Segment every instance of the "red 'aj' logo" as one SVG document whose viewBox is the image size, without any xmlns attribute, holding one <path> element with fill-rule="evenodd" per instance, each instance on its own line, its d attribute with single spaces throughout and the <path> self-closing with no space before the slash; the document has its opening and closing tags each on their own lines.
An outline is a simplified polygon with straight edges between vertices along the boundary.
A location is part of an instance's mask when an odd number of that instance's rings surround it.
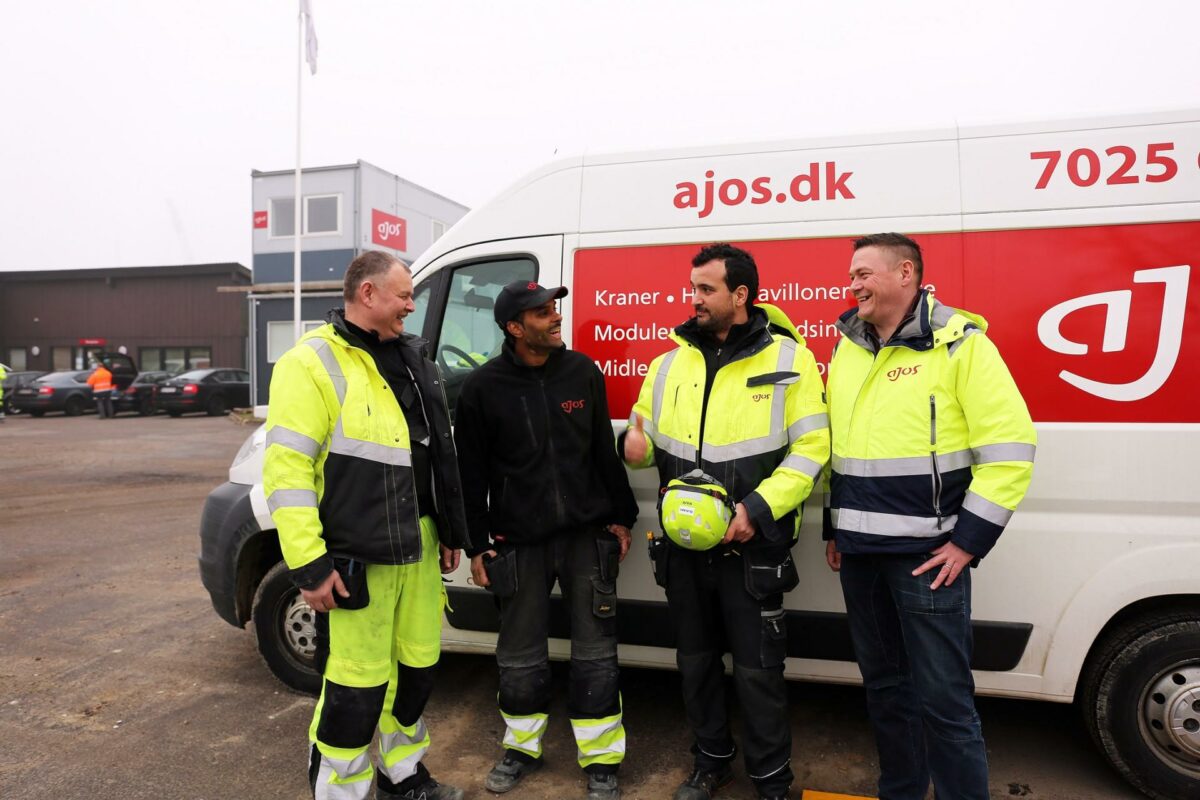
<svg viewBox="0 0 1200 800">
<path fill-rule="evenodd" d="M 565 413 L 570 414 L 574 410 L 578 409 L 582 410 L 585 406 L 585 401 L 581 399 L 579 400 L 569 400 L 562 403 L 561 407 Z"/>
</svg>

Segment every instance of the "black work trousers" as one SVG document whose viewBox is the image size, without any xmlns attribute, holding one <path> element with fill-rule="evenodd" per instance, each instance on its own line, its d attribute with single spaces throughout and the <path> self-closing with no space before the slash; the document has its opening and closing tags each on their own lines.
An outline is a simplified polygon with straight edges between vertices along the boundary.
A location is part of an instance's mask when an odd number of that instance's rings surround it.
<svg viewBox="0 0 1200 800">
<path fill-rule="evenodd" d="M 733 760 L 736 750 L 729 728 L 725 691 L 723 653 L 729 650 L 733 657 L 733 682 L 742 716 L 745 769 L 762 796 L 784 795 L 794 778 L 790 765 L 791 739 L 783 665 L 786 654 L 786 631 L 781 592 L 758 600 L 747 592 L 743 558 L 736 551 L 722 548 L 697 553 L 668 544 L 665 587 L 677 638 L 677 661 L 682 680 L 685 709 L 695 737 L 692 750 L 696 769 L 717 770 Z"/>
<path fill-rule="evenodd" d="M 590 772 L 613 772 L 623 757 L 624 735 L 611 733 L 620 744 L 588 745 L 581 732 L 606 724 L 615 731 L 621 727 L 616 624 L 616 563 L 620 545 L 616 537 L 598 527 L 559 534 L 539 544 L 498 546 L 500 558 L 515 558 L 516 593 L 499 599 L 501 626 L 496 649 L 499 672 L 499 707 L 511 730 L 504 743 L 512 755 L 523 760 L 541 756 L 540 737 L 544 722 L 531 729 L 520 747 L 510 737 L 518 732 L 513 728 L 523 716 L 545 719 L 551 700 L 551 673 L 549 664 L 548 641 L 551 611 L 550 594 L 557 580 L 570 626 L 571 649 L 568 710 L 579 746 L 580 765 Z"/>
</svg>

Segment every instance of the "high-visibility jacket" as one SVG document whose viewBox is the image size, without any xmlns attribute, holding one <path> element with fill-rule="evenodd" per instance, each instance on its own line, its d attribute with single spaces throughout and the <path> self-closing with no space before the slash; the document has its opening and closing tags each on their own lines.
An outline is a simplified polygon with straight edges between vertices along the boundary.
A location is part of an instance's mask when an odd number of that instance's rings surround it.
<svg viewBox="0 0 1200 800">
<path fill-rule="evenodd" d="M 102 365 L 98 365 L 92 373 L 88 377 L 86 381 L 88 385 L 92 386 L 93 392 L 105 392 L 113 390 L 112 374 L 107 368 Z"/>
<path fill-rule="evenodd" d="M 0 401 L 2 401 L 4 394 L 3 382 L 7 376 L 7 372 L 3 366 L 4 365 L 0 365 Z M 0 406 L 0 413 L 3 413 L 3 408 Z"/>
<path fill-rule="evenodd" d="M 645 460 L 634 467 L 658 466 L 661 485 L 698 467 L 722 483 L 733 500 L 742 503 L 766 541 L 792 543 L 798 534 L 802 507 L 829 456 L 829 429 L 822 384 L 813 355 L 790 320 L 776 307 L 760 304 L 751 308 L 750 331 L 733 346 L 738 349 L 718 366 L 706 399 L 707 369 L 702 347 L 710 347 L 693 319 L 676 328 L 671 337 L 679 346 L 652 361 L 632 413 L 642 416 L 649 449 Z"/>
<path fill-rule="evenodd" d="M 992 548 L 1030 485 L 1037 437 L 1027 407 L 995 345 L 985 334 L 987 323 L 982 317 L 940 304 L 924 290 L 910 316 L 887 344 L 879 346 L 853 308 L 836 323 L 842 334 L 831 360 L 827 387 L 832 434 L 832 452 L 825 538 L 836 537 L 838 549 L 843 553 L 926 552 L 949 540 L 979 558 Z"/>
<path fill-rule="evenodd" d="M 282 552 L 296 585 L 306 588 L 319 584 L 332 570 L 332 556 L 349 557 L 376 564 L 411 564 L 423 557 L 408 426 L 399 403 L 372 356 L 347 329 L 341 311 L 333 311 L 329 323 L 308 333 L 275 364 L 271 383 L 263 480 L 268 506 L 278 530 Z M 469 544 L 447 406 L 438 368 L 424 356 L 425 341 L 406 334 L 397 346 L 419 392 L 430 431 L 429 447 L 434 487 L 435 518 L 442 543 L 456 549 Z"/>
</svg>

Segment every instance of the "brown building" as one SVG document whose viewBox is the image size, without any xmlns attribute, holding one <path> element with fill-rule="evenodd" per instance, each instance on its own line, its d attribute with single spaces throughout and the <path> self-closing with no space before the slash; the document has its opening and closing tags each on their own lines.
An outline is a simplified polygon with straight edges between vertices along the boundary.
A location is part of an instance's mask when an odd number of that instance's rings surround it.
<svg viewBox="0 0 1200 800">
<path fill-rule="evenodd" d="M 86 368 L 90 352 L 105 350 L 123 351 L 136 360 L 141 370 L 179 371 L 206 366 L 246 368 L 248 325 L 245 292 L 218 291 L 219 287 L 250 285 L 251 271 L 238 263 L 146 267 L 0 272 L 0 360 L 14 370 L 61 370 Z"/>
</svg>

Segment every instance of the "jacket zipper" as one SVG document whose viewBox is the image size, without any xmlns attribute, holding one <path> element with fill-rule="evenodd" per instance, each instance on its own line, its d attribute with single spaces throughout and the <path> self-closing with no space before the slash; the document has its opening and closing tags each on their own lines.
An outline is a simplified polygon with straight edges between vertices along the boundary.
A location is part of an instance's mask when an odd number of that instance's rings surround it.
<svg viewBox="0 0 1200 800">
<path fill-rule="evenodd" d="M 545 382 L 543 378 L 539 378 L 538 382 L 541 393 L 544 411 L 544 419 L 547 426 L 547 432 L 546 441 L 551 463 L 555 495 L 556 523 L 561 524 L 565 519 L 565 507 L 558 478 L 557 459 L 554 444 L 554 438 L 549 432 L 549 427 L 551 423 L 551 413 L 548 400 L 546 395 Z M 528 418 L 532 430 L 532 420 Z"/>
<path fill-rule="evenodd" d="M 942 481 L 937 460 L 936 439 L 936 396 L 931 394 L 929 398 L 931 427 L 930 440 L 930 454 L 932 473 L 933 506 L 937 519 L 937 530 L 942 530 L 943 518 L 941 503 Z"/>
</svg>

